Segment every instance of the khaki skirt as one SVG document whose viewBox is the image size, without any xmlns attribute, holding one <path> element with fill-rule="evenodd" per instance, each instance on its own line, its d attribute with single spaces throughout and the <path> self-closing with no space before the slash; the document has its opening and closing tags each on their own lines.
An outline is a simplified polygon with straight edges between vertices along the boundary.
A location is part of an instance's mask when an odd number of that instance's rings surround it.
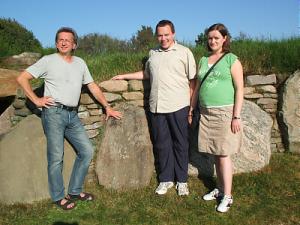
<svg viewBox="0 0 300 225">
<path fill-rule="evenodd" d="M 198 141 L 199 151 L 215 155 L 229 155 L 234 154 L 240 151 L 242 143 L 243 130 L 241 125 L 241 131 L 234 134 L 231 130 L 231 125 L 233 109 L 233 105 L 228 107 L 212 108 L 207 108 L 201 107 L 200 112 L 201 115 L 199 125 L 199 136 Z"/>
</svg>

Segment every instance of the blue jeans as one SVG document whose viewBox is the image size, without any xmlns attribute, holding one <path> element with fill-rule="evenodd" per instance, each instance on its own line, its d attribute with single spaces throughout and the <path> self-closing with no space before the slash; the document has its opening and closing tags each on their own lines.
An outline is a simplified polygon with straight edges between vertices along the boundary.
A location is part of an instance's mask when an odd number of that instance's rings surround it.
<svg viewBox="0 0 300 225">
<path fill-rule="evenodd" d="M 76 157 L 69 183 L 68 192 L 70 194 L 76 195 L 81 193 L 82 191 L 84 180 L 87 173 L 90 162 L 93 156 L 93 147 L 81 122 L 77 115 L 77 111 L 68 111 L 64 109 L 56 107 L 52 107 L 48 108 L 44 108 L 42 114 L 42 122 L 47 141 L 48 176 L 49 192 L 53 201 L 57 201 L 65 197 L 65 192 L 62 173 L 63 166 L 64 144 L 64 137 L 68 140 L 74 148 L 77 156 Z"/>
</svg>

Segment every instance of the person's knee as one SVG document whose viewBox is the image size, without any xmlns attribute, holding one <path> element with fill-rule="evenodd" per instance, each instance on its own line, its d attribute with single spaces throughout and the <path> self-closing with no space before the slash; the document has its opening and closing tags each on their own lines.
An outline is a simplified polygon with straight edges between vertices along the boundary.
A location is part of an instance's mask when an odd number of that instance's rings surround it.
<svg viewBox="0 0 300 225">
<path fill-rule="evenodd" d="M 49 150 L 47 153 L 47 159 L 49 164 L 53 164 L 57 165 L 62 163 L 63 161 L 63 150 L 59 151 L 53 151 Z"/>
<path fill-rule="evenodd" d="M 83 150 L 82 156 L 85 160 L 89 160 L 89 161 L 93 158 L 94 150 L 92 146 L 90 145 L 86 147 L 85 150 L 84 152 Z"/>
</svg>

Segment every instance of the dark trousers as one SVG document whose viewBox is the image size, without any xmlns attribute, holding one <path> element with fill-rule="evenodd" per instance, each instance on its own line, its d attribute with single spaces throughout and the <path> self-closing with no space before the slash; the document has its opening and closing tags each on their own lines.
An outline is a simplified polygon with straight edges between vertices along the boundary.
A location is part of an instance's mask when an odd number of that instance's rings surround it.
<svg viewBox="0 0 300 225">
<path fill-rule="evenodd" d="M 169 113 L 150 113 L 150 117 L 152 130 L 152 138 L 155 154 L 158 158 L 159 175 L 158 176 L 159 182 L 175 181 L 182 182 L 187 182 L 188 162 L 188 150 L 189 146 L 188 137 L 188 113 L 189 107 L 185 107 L 175 112 Z"/>
</svg>

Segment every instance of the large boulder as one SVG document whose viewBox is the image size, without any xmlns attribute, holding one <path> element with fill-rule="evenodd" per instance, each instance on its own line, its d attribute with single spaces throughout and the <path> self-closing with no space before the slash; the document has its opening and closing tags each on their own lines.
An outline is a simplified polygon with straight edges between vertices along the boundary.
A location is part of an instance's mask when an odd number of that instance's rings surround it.
<svg viewBox="0 0 300 225">
<path fill-rule="evenodd" d="M 41 56 L 41 54 L 40 53 L 28 52 L 23 52 L 23 53 L 9 57 L 4 60 L 4 63 L 7 65 L 12 65 L 15 67 L 21 68 L 25 68 L 35 63 Z"/>
<path fill-rule="evenodd" d="M 149 183 L 154 171 L 154 161 L 152 148 L 145 111 L 144 109 L 136 106 L 124 103 L 120 103 L 116 108 L 123 113 L 124 117 L 120 120 L 116 120 L 110 119 L 107 123 L 103 139 L 100 146 L 97 147 L 96 173 L 98 177 L 99 183 L 107 188 L 117 189 L 118 190 L 131 189 L 147 186 Z"/>
<path fill-rule="evenodd" d="M 49 198 L 48 187 L 46 149 L 46 139 L 44 135 L 40 119 L 36 115 L 31 115 L 22 120 L 14 129 L 2 136 L 0 142 L 0 202 L 7 204 L 16 203 L 30 203 L 37 200 L 40 200 Z M 63 172 L 64 176 L 65 186 L 68 183 L 75 156 L 73 149 L 69 144 L 65 143 L 64 168 Z"/>
<path fill-rule="evenodd" d="M 0 116 L 0 136 L 8 132 L 12 127 L 11 118 L 14 114 L 15 110 L 13 106 L 11 104 Z"/>
<path fill-rule="evenodd" d="M 242 110 L 241 115 L 243 119 L 243 143 L 242 147 L 241 152 L 232 156 L 233 164 L 235 173 L 248 172 L 255 171 L 259 170 L 268 165 L 270 160 L 271 154 L 271 131 L 273 124 L 273 120 L 269 114 L 264 111 L 254 103 L 249 101 L 245 101 Z"/>
<path fill-rule="evenodd" d="M 245 100 L 243 106 L 241 116 L 243 120 L 243 145 L 240 153 L 232 155 L 233 166 L 234 168 L 234 173 L 248 172 L 260 170 L 265 166 L 268 165 L 271 155 L 271 130 L 273 121 L 269 114 L 260 109 L 256 104 Z M 197 144 L 198 142 L 198 127 L 196 127 L 191 131 L 190 158 L 190 166 L 189 175 L 196 175 L 211 176 L 215 174 L 214 163 L 214 158 L 208 154 L 199 153 Z"/>
<path fill-rule="evenodd" d="M 285 129 L 283 133 L 288 150 L 296 153 L 300 153 L 300 69 L 293 74 L 293 75 L 289 77 L 284 85 L 281 114 Z"/>
<path fill-rule="evenodd" d="M 17 93 L 18 84 L 16 81 L 17 76 L 21 73 L 20 72 L 13 70 L 4 69 L 0 68 L 0 97 L 15 96 Z"/>
</svg>

